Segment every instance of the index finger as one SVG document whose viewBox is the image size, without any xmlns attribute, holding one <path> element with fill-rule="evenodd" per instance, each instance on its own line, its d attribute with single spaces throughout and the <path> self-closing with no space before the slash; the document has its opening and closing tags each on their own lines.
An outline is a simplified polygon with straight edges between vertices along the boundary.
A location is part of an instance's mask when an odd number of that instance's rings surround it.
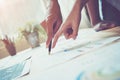
<svg viewBox="0 0 120 80">
<path fill-rule="evenodd" d="M 58 30 L 54 37 L 52 48 L 54 48 L 59 38 L 63 32 L 61 28 L 60 30 Z"/>
</svg>

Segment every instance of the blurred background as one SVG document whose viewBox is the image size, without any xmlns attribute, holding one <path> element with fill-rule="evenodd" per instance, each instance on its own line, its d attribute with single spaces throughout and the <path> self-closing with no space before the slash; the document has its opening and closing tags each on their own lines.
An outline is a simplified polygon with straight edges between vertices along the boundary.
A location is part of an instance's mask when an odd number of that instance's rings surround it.
<svg viewBox="0 0 120 80">
<path fill-rule="evenodd" d="M 31 46 L 30 41 L 31 43 L 32 39 L 31 37 L 30 40 L 29 40 L 27 35 L 37 30 L 39 37 L 38 35 L 39 44 L 45 42 L 47 36 L 45 34 L 44 30 L 41 30 L 41 26 L 39 25 L 46 17 L 46 11 L 47 5 L 48 5 L 50 0 L 11 0 L 13 1 L 7 0 L 0 0 L 0 58 L 4 57 L 9 55 L 9 53 L 7 49 L 6 48 L 6 46 L 2 40 L 7 36 L 9 39 L 8 38 L 8 43 L 10 43 L 12 41 L 14 44 L 15 49 L 16 47 L 16 53 L 23 50 L 30 48 Z M 112 21 L 116 23 L 118 27 L 120 24 L 120 17 L 119 19 L 120 13 L 120 5 L 119 7 L 120 0 L 99 0 L 99 7 L 100 15 L 101 19 L 109 21 Z M 72 8 L 75 1 L 76 0 L 58 0 L 58 1 L 60 5 L 63 18 L 63 22 L 66 19 L 70 12 Z M 85 6 L 82 11 L 81 21 L 79 29 L 88 28 L 92 27 L 90 23 L 89 16 L 87 12 L 87 10 Z M 8 46 L 7 47 L 12 47 L 10 46 L 12 45 Z"/>
<path fill-rule="evenodd" d="M 16 49 L 17 52 L 30 48 L 30 46 L 25 38 L 26 37 L 21 37 L 21 35 L 19 33 L 22 27 L 23 28 L 27 26 L 24 26 L 28 23 L 32 24 L 30 25 L 36 24 L 40 24 L 41 21 L 45 19 L 46 11 L 46 7 L 49 2 L 49 0 L 11 0 L 13 1 L 7 0 L 0 0 L 0 39 L 1 39 L 6 35 L 10 38 L 14 39 L 14 41 Z M 67 0 L 59 0 L 60 8 L 61 6 L 61 10 L 63 17 L 63 21 L 66 18 L 71 10 L 75 0 L 69 0 L 69 5 Z M 82 13 L 83 17 L 82 15 L 82 20 L 80 26 L 80 28 L 85 28 L 90 27 L 90 25 L 89 21 L 85 12 L 85 10 L 83 10 Z M 4 57 L 9 55 L 9 54 L 5 47 L 4 43 L 0 40 L 0 58 Z M 41 38 L 38 39 L 40 39 L 40 43 L 44 42 L 45 40 L 44 38 L 41 42 Z"/>
</svg>

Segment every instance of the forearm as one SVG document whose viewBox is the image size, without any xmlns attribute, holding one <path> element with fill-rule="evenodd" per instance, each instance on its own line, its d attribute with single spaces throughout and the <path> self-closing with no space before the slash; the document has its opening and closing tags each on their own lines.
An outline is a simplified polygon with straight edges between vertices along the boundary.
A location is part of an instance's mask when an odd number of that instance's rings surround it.
<svg viewBox="0 0 120 80">
<path fill-rule="evenodd" d="M 49 5 L 47 7 L 49 13 L 51 13 L 57 10 L 60 10 L 60 6 L 59 5 L 58 0 L 50 0 Z"/>
<path fill-rule="evenodd" d="M 81 12 L 83 8 L 86 4 L 88 0 L 76 0 L 72 9 L 68 17 L 71 17 L 68 19 L 73 19 L 74 17 L 74 20 L 79 21 L 81 20 L 79 20 L 81 17 Z"/>
<path fill-rule="evenodd" d="M 50 0 L 48 7 L 49 8 L 55 7 L 59 7 L 59 5 L 58 0 Z"/>
<path fill-rule="evenodd" d="M 82 9 L 86 4 L 88 0 L 76 0 L 74 5 L 73 8 L 74 9 L 76 9 L 81 12 Z"/>
<path fill-rule="evenodd" d="M 98 0 L 89 0 L 89 2 L 87 4 L 87 8 L 90 18 L 90 22 L 91 20 L 92 25 L 96 25 L 97 23 L 101 21 L 99 11 L 99 7 Z"/>
</svg>

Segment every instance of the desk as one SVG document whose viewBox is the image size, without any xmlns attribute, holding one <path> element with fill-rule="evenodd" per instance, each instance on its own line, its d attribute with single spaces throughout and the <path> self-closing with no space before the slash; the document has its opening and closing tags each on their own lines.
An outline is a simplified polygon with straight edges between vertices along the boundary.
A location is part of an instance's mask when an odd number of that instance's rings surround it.
<svg viewBox="0 0 120 80">
<path fill-rule="evenodd" d="M 25 51 L 19 53 L 15 56 L 11 57 L 10 56 L 1 60 L 0 61 L 0 66 L 4 64 L 9 60 L 10 66 L 11 62 L 13 65 L 16 61 L 25 59 L 25 58 L 30 56 L 32 57 L 32 61 L 31 65 L 30 74 L 27 75 L 23 77 L 18 78 L 17 80 L 80 80 L 79 78 L 79 74 L 84 71 L 91 71 L 102 68 L 102 67 L 106 66 L 108 67 L 112 65 L 110 64 L 115 65 L 120 64 L 120 54 L 117 53 L 120 53 L 120 42 L 119 40 L 110 42 L 104 45 L 97 48 L 91 49 L 91 48 L 87 51 L 74 52 L 74 49 L 81 47 L 84 51 L 84 46 L 89 44 L 93 42 L 93 43 L 97 41 L 104 40 L 110 38 L 116 37 L 120 37 L 120 28 L 116 27 L 116 28 L 109 30 L 98 32 L 96 32 L 92 29 L 84 29 L 79 31 L 79 34 L 77 39 L 80 39 L 78 40 L 65 40 L 63 36 L 59 40 L 55 49 L 52 49 L 52 54 L 50 55 L 49 56 L 46 48 L 45 50 L 45 45 L 44 43 L 39 47 L 33 49 L 29 49 Z M 69 50 L 72 50 L 72 52 L 67 51 Z M 60 46 L 62 43 L 62 47 Z M 61 51 L 64 50 L 66 51 Z M 60 47 L 62 48 L 59 48 Z M 66 49 L 68 50 L 65 50 Z"/>
</svg>

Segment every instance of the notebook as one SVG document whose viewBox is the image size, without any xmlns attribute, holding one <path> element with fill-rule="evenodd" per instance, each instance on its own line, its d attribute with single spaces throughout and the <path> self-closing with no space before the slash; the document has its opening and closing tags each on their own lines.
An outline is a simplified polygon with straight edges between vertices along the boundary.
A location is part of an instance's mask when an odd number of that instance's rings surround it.
<svg viewBox="0 0 120 80">
<path fill-rule="evenodd" d="M 27 74 L 29 74 L 30 70 L 30 68 L 31 58 L 29 58 L 25 60 L 20 62 L 8 67 L 0 69 L 0 80 L 15 80 L 19 77 L 23 76 Z"/>
</svg>

